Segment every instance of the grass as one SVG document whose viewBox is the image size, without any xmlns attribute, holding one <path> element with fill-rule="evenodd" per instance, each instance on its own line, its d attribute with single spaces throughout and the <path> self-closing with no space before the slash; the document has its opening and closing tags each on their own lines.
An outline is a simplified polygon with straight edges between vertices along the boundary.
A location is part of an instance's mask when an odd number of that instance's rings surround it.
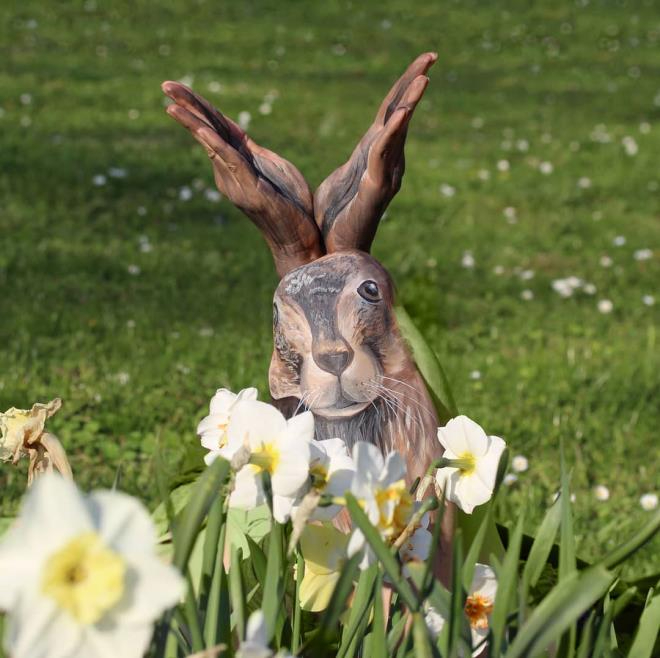
<svg viewBox="0 0 660 658">
<path fill-rule="evenodd" d="M 252 225 L 231 206 L 206 197 L 213 184 L 206 154 L 164 112 L 160 81 L 185 78 L 230 116 L 251 112 L 251 136 L 295 162 L 314 186 L 347 157 L 392 81 L 417 53 L 434 48 L 441 55 L 409 134 L 405 182 L 380 228 L 374 251 L 397 280 L 400 297 L 443 360 L 461 409 L 530 460 L 500 506 L 499 517 L 511 524 L 524 506 L 530 525 L 537 523 L 559 482 L 559 439 L 563 438 L 573 475 L 578 553 L 586 559 L 600 555 L 647 518 L 638 497 L 657 488 L 658 305 L 646 305 L 641 298 L 658 293 L 658 153 L 660 149 L 660 23 L 651 3 L 509 3 L 496 9 L 477 2 L 411 3 L 178 2 L 48 3 L 31 1 L 4 3 L 1 9 L 0 134 L 1 249 L 0 254 L 0 409 L 61 396 L 66 404 L 51 426 L 69 449 L 77 478 L 84 487 L 110 486 L 121 463 L 123 488 L 155 501 L 152 459 L 156 449 L 175 473 L 215 388 L 257 385 L 265 394 L 270 348 L 271 296 L 277 281 L 268 252 Z M 0 501 L 4 513 L 15 511 L 26 469 L 0 469 Z M 559 297 L 551 282 L 574 275 L 595 286 L 596 293 Z M 631 575 L 658 571 L 658 539 L 628 567 Z M 591 488 L 598 483 L 609 487 L 611 500 L 598 503 Z M 276 95 L 270 115 L 258 111 L 267 94 Z M 602 314 L 596 303 L 611 299 L 613 312 Z M 653 249 L 651 259 L 635 260 L 639 249 Z M 462 267 L 465 252 L 471 252 L 475 267 Z"/>
</svg>

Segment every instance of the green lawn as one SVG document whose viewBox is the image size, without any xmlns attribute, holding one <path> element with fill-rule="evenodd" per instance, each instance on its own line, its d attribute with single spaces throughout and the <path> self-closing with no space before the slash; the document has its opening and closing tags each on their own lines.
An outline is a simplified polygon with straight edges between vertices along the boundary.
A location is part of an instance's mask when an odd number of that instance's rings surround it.
<svg viewBox="0 0 660 658">
<path fill-rule="evenodd" d="M 230 205 L 205 194 L 214 187 L 206 153 L 163 112 L 162 79 L 184 79 L 233 117 L 249 111 L 252 137 L 295 162 L 314 186 L 347 157 L 393 80 L 416 54 L 434 48 L 440 56 L 409 133 L 405 182 L 379 230 L 374 251 L 397 280 L 399 295 L 444 362 L 461 409 L 529 459 L 529 468 L 508 491 L 499 511 L 501 520 L 511 523 L 523 508 L 530 523 L 537 522 L 558 486 L 560 438 L 572 466 L 578 546 L 582 558 L 598 556 L 649 518 L 638 498 L 658 489 L 658 346 L 660 87 L 660 19 L 651 2 L 507 2 L 496 9 L 479 2 L 160 2 L 11 2 L 2 4 L 0 50 L 0 234 L 0 409 L 61 396 L 65 406 L 51 424 L 70 452 L 77 480 L 85 487 L 110 486 L 121 462 L 124 489 L 155 501 L 152 458 L 157 449 L 174 473 L 215 388 L 257 385 L 265 394 L 270 348 L 271 296 L 277 281 L 267 249 L 252 224 Z M 0 467 L 0 498 L 3 514 L 15 510 L 26 470 Z M 658 539 L 630 567 L 638 574 L 658 569 Z M 552 289 L 553 280 L 576 276 L 586 284 L 566 299 Z M 610 501 L 597 502 L 592 488 L 599 483 L 610 488 Z M 599 312 L 602 300 L 611 300 L 612 312 Z M 273 111 L 260 113 L 265 98 Z"/>
</svg>

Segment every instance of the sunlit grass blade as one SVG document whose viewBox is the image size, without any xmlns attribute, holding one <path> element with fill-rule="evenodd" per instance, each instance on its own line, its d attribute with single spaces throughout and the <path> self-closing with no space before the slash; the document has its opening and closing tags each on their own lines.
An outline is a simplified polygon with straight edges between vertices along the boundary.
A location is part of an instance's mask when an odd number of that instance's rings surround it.
<svg viewBox="0 0 660 658">
<path fill-rule="evenodd" d="M 352 602 L 349 621 L 345 627 L 337 654 L 337 658 L 344 658 L 358 654 L 356 648 L 361 641 L 360 632 L 364 633 L 369 620 L 369 611 L 373 603 L 374 595 L 374 588 L 378 574 L 378 565 L 375 564 L 361 572 Z M 376 595 L 380 596 L 380 591 Z"/>
<path fill-rule="evenodd" d="M 374 658 L 388 658 L 385 613 L 384 615 L 383 593 L 382 589 L 383 585 L 382 573 L 378 573 L 374 588 L 373 619 L 371 631 L 365 640 L 364 655 Z"/>
<path fill-rule="evenodd" d="M 654 650 L 655 646 L 660 642 L 659 638 L 660 628 L 660 593 L 653 596 L 651 592 L 645 608 L 642 614 L 628 656 L 636 658 L 650 658 L 655 655 Z"/>
<path fill-rule="evenodd" d="M 226 532 L 227 527 L 224 523 L 217 543 L 215 554 L 215 566 L 213 570 L 211 584 L 206 605 L 200 604 L 200 608 L 206 611 L 204 622 L 204 637 L 207 649 L 221 643 L 229 644 L 231 634 L 230 620 L 231 610 L 228 579 L 223 562 Z M 212 524 L 210 520 L 207 536 Z"/>
<path fill-rule="evenodd" d="M 463 555 L 462 551 L 463 541 L 461 530 L 457 530 L 454 536 L 452 550 L 452 587 L 450 603 L 449 617 L 440 635 L 439 642 L 444 657 L 455 658 L 465 652 L 462 639 L 463 632 L 466 621 L 464 613 L 465 599 L 465 594 L 462 584 L 462 575 Z"/>
<path fill-rule="evenodd" d="M 248 535 L 245 536 L 250 550 L 250 563 L 252 566 L 254 574 L 258 582 L 264 583 L 265 581 L 267 566 L 267 561 L 266 556 L 262 548 Z"/>
<path fill-rule="evenodd" d="M 534 587 L 537 583 L 542 573 L 553 546 L 554 542 L 561 520 L 561 506 L 557 500 L 547 511 L 541 524 L 537 532 L 526 562 L 523 572 L 523 582 L 525 586 L 525 594 L 529 587 Z"/>
<path fill-rule="evenodd" d="M 217 608 L 212 611 L 208 608 L 217 606 L 218 601 L 212 598 L 211 591 L 214 584 L 214 578 L 218 564 L 222 567 L 222 551 L 225 543 L 221 541 L 225 524 L 224 499 L 221 490 L 210 508 L 204 540 L 201 572 L 199 590 L 199 608 L 203 611 L 207 611 L 205 619 L 205 637 L 209 638 L 206 630 L 209 624 L 215 624 L 211 620 L 212 612 L 217 613 Z M 213 638 L 210 642 L 215 643 L 215 631 L 212 631 Z M 219 580 L 215 579 L 216 589 L 220 584 Z M 219 588 L 214 594 L 219 594 Z"/>
<path fill-rule="evenodd" d="M 560 581 L 572 573 L 576 568 L 575 539 L 573 528 L 569 481 L 569 476 L 566 469 L 563 446 L 563 443 L 560 448 L 561 458 L 561 488 L 559 502 L 561 515 L 560 528 L 559 579 Z"/>
<path fill-rule="evenodd" d="M 204 520 L 211 506 L 218 495 L 220 488 L 228 478 L 230 467 L 229 462 L 219 457 L 204 471 L 195 485 L 188 503 L 178 518 L 178 524 L 174 532 L 174 553 L 173 564 L 183 572 L 186 566 L 194 545 L 197 536 Z"/>
<path fill-rule="evenodd" d="M 419 603 L 410 585 L 401 574 L 398 562 L 391 550 L 383 541 L 378 532 L 370 522 L 366 515 L 359 505 L 355 497 L 348 493 L 346 497 L 347 506 L 353 522 L 363 533 L 366 540 L 383 566 L 394 587 L 400 595 L 405 603 L 411 611 L 418 609 Z"/>
<path fill-rule="evenodd" d="M 660 530 L 660 512 L 657 512 L 645 525 L 640 531 L 636 533 L 627 541 L 615 549 L 598 563 L 608 569 L 612 569 L 622 563 L 654 537 Z"/>
<path fill-rule="evenodd" d="M 577 649 L 576 658 L 593 658 L 594 655 L 591 651 L 593 640 L 593 632 L 596 615 L 596 611 L 592 610 L 585 624 L 583 625 L 579 643 Z"/>
<path fill-rule="evenodd" d="M 292 638 L 291 650 L 293 654 L 297 654 L 301 641 L 301 625 L 302 611 L 300 601 L 300 587 L 305 574 L 305 564 L 303 556 L 299 549 L 296 552 L 296 574 L 295 589 L 293 605 Z"/>
<path fill-rule="evenodd" d="M 603 596 L 614 579 L 613 575 L 600 565 L 581 572 L 574 571 L 554 587 L 532 613 L 508 648 L 506 658 L 517 658 L 540 655 L 549 645 L 557 640 L 586 611 Z"/>
<path fill-rule="evenodd" d="M 466 555 L 462 570 L 462 578 L 463 588 L 467 591 L 469 591 L 473 576 L 475 565 L 479 560 L 479 557 L 486 534 L 491 522 L 492 512 L 492 508 L 489 506 L 487 513 L 481 524 L 470 545 Z"/>
<path fill-rule="evenodd" d="M 395 310 L 398 325 L 404 339 L 410 347 L 414 360 L 422 376 L 426 383 L 437 410 L 440 422 L 444 424 L 452 418 L 458 415 L 458 409 L 448 380 L 438 358 L 412 320 L 403 306 L 398 305 Z"/>
<path fill-rule="evenodd" d="M 277 522 L 273 522 L 269 540 L 267 567 L 263 588 L 263 599 L 262 606 L 266 627 L 268 641 L 272 638 L 275 632 L 276 620 L 282 604 L 283 588 L 283 526 Z"/>
<path fill-rule="evenodd" d="M 232 611 L 238 637 L 242 640 L 245 636 L 246 612 L 245 613 L 246 600 L 244 593 L 241 565 L 242 559 L 242 552 L 240 547 L 232 546 L 230 555 L 229 582 L 229 588 Z"/>
<path fill-rule="evenodd" d="M 490 655 L 494 657 L 500 655 L 505 638 L 507 623 L 507 618 L 512 611 L 517 608 L 516 597 L 519 582 L 518 575 L 518 569 L 524 522 L 524 517 L 521 515 L 511 536 L 503 562 L 498 574 L 498 586 L 491 620 L 492 640 L 490 647 Z"/>
<path fill-rule="evenodd" d="M 433 649 L 428 630 L 425 622 L 423 613 L 419 612 L 413 613 L 413 639 L 415 658 L 433 658 Z"/>
</svg>

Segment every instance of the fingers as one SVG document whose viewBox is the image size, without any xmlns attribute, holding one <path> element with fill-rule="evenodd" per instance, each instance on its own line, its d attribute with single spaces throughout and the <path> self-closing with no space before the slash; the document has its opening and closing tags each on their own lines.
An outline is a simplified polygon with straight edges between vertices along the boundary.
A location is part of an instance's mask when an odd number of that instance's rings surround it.
<svg viewBox="0 0 660 658">
<path fill-rule="evenodd" d="M 437 60 L 437 53 L 432 52 L 428 52 L 420 55 L 412 62 L 403 74 L 392 87 L 382 103 L 376 117 L 376 121 L 385 122 L 397 106 L 406 93 L 411 83 L 420 76 L 424 76 L 430 68 Z"/>
<path fill-rule="evenodd" d="M 388 183 L 393 180 L 394 172 L 402 158 L 403 147 L 405 140 L 407 126 L 412 115 L 412 109 L 404 106 L 395 111 L 386 125 L 370 147 L 367 163 L 367 174 L 370 181 L 387 189 Z"/>
<path fill-rule="evenodd" d="M 172 99 L 175 103 L 195 116 L 217 132 L 221 138 L 237 147 L 237 142 L 242 138 L 242 134 L 237 135 L 237 129 L 242 133 L 237 125 L 230 126 L 225 118 L 213 105 L 184 85 L 178 82 L 166 81 L 161 86 L 164 93 Z"/>
<path fill-rule="evenodd" d="M 220 160 L 219 164 L 225 167 L 236 177 L 255 179 L 255 175 L 246 161 L 233 147 L 221 138 L 213 128 L 209 127 L 207 123 L 194 114 L 174 103 L 167 108 L 167 113 L 178 122 L 190 131 L 193 136 L 206 150 L 208 155 L 213 159 L 217 158 Z"/>
</svg>

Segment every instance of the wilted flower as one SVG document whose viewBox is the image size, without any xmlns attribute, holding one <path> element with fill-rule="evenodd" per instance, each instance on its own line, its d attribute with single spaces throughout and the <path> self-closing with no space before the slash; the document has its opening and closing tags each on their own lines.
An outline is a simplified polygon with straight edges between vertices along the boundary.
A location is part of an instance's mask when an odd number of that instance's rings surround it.
<svg viewBox="0 0 660 658">
<path fill-rule="evenodd" d="M 279 522 L 284 523 L 289 519 L 294 502 L 308 482 L 310 455 L 310 446 L 314 433 L 314 420 L 311 412 L 305 412 L 287 420 L 274 406 L 255 400 L 240 400 L 232 409 L 227 431 L 227 445 L 222 455 L 234 456 L 240 448 L 246 448 L 250 451 L 249 462 L 236 474 L 235 486 L 230 498 L 230 506 L 245 509 L 251 509 L 266 502 L 262 484 L 262 474 L 267 473 L 270 478 L 273 501 L 273 516 Z"/>
<path fill-rule="evenodd" d="M 474 268 L 475 264 L 475 260 L 473 254 L 469 251 L 465 251 L 462 256 L 461 263 L 462 267 L 469 269 Z"/>
<path fill-rule="evenodd" d="M 599 312 L 603 314 L 608 314 L 612 312 L 613 308 L 613 304 L 611 300 L 607 299 L 603 299 L 598 301 L 597 307 Z"/>
<path fill-rule="evenodd" d="M 227 430 L 232 410 L 237 402 L 244 400 L 257 400 L 258 392 L 256 388 L 242 389 L 237 395 L 225 388 L 217 390 L 210 403 L 209 415 L 202 419 L 197 428 L 197 433 L 200 437 L 202 446 L 210 451 L 204 458 L 207 464 L 211 464 L 217 456 L 222 455 L 228 459 L 232 456 L 223 452 L 227 444 Z"/>
<path fill-rule="evenodd" d="M 500 437 L 486 435 L 480 426 L 466 416 L 458 416 L 448 422 L 446 426 L 438 428 L 438 438 L 445 450 L 443 458 L 454 461 L 455 465 L 439 468 L 436 474 L 437 483 L 445 492 L 447 499 L 455 503 L 466 513 L 470 514 L 475 507 L 490 500 L 494 487 L 500 459 L 506 447 L 505 443 Z"/>
<path fill-rule="evenodd" d="M 635 251 L 633 255 L 635 260 L 639 261 L 643 261 L 648 260 L 652 258 L 653 254 L 652 250 L 647 248 L 643 248 Z"/>
<path fill-rule="evenodd" d="M 327 607 L 346 559 L 348 536 L 332 526 L 325 526 L 309 524 L 304 529 L 301 536 L 300 544 L 305 566 L 304 576 L 300 585 L 300 604 L 303 609 L 316 612 L 323 610 Z"/>
<path fill-rule="evenodd" d="M 425 614 L 424 619 L 428 630 L 433 638 L 435 639 L 439 636 L 443 629 L 446 621 L 438 611 L 432 606 L 426 603 L 424 608 Z"/>
<path fill-rule="evenodd" d="M 136 500 L 126 495 L 112 492 L 95 492 L 87 498 L 80 494 L 73 483 L 51 474 L 39 480 L 24 499 L 19 518 L 0 544 L 0 607 L 8 612 L 10 627 L 5 639 L 6 651 L 15 658 L 55 655 L 52 650 L 57 647 L 57 655 L 90 658 L 116 656 L 137 658 L 143 655 L 151 638 L 153 621 L 166 609 L 176 604 L 183 592 L 183 580 L 173 568 L 161 562 L 155 552 L 155 531 L 147 510 Z"/>
<path fill-rule="evenodd" d="M 650 295 L 644 295 L 642 298 L 643 305 L 650 306 L 654 305 L 655 301 L 655 300 L 654 296 Z"/>
<path fill-rule="evenodd" d="M 0 461 L 12 461 L 15 465 L 21 456 L 28 455 L 30 459 L 30 463 L 28 471 L 28 484 L 32 483 L 35 477 L 46 472 L 52 472 L 54 466 L 64 477 L 72 478 L 70 466 L 64 450 L 56 436 L 46 431 L 45 426 L 46 420 L 55 414 L 61 407 L 61 400 L 57 398 L 46 404 L 35 403 L 30 410 L 11 408 L 0 414 Z"/>
<path fill-rule="evenodd" d="M 554 167 L 551 162 L 547 161 L 542 161 L 539 165 L 539 170 L 542 174 L 547 175 L 551 174 L 554 170 Z"/>
<path fill-rule="evenodd" d="M 517 482 L 518 481 L 518 477 L 516 474 L 512 473 L 508 473 L 504 476 L 503 480 L 503 484 L 506 486 L 511 486 Z"/>
</svg>

